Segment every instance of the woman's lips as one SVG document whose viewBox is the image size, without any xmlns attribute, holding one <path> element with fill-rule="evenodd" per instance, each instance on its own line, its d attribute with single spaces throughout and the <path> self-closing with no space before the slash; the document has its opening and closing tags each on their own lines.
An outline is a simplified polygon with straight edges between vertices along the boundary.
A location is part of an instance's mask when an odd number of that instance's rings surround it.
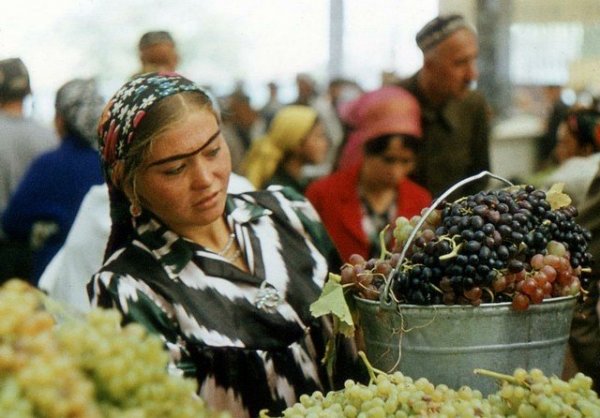
<svg viewBox="0 0 600 418">
<path fill-rule="evenodd" d="M 218 191 L 214 193 L 200 200 L 199 200 L 193 204 L 194 207 L 200 209 L 204 209 L 209 208 L 217 204 L 219 196 L 219 192 Z"/>
</svg>

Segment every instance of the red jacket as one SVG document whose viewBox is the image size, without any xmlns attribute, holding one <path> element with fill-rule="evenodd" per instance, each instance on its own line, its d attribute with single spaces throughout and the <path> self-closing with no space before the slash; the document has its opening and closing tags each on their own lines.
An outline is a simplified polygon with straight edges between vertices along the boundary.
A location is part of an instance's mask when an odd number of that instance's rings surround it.
<svg viewBox="0 0 600 418">
<path fill-rule="evenodd" d="M 358 190 L 358 184 L 360 165 L 355 166 L 335 172 L 310 184 L 305 194 L 319 214 L 326 228 L 345 263 L 351 254 L 357 253 L 367 257 L 369 252 L 369 241 L 367 235 L 362 228 L 362 220 L 361 205 Z M 397 216 L 404 216 L 408 218 L 420 214 L 421 210 L 431 204 L 432 200 L 431 194 L 424 188 L 408 179 L 399 181 L 396 205 L 397 209 Z"/>
</svg>

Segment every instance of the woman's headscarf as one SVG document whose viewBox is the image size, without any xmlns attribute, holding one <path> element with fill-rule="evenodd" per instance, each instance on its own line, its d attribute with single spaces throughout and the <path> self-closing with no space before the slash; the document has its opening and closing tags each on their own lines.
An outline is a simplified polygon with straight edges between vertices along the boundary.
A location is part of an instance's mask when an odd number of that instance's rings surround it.
<svg viewBox="0 0 600 418">
<path fill-rule="evenodd" d="M 106 180 L 109 188 L 112 224 L 111 233 L 105 255 L 105 259 L 126 242 L 133 232 L 132 217 L 129 212 L 129 202 L 123 191 L 119 189 L 121 182 L 124 177 L 124 162 L 130 148 L 136 141 L 136 129 L 144 118 L 150 108 L 164 98 L 183 92 L 197 92 L 207 97 L 207 101 L 211 102 L 207 95 L 198 85 L 176 73 L 146 73 L 133 78 L 123 85 L 109 101 L 104 110 L 98 126 L 98 141 Z"/>
<path fill-rule="evenodd" d="M 422 134 L 420 106 L 416 98 L 405 89 L 395 86 L 388 86 L 369 92 L 365 93 L 356 99 L 343 105 L 340 111 L 341 120 L 349 127 L 349 133 L 336 167 L 340 169 L 357 164 L 363 160 L 363 146 L 365 142 L 386 135 L 400 134 L 420 138 Z"/>
<path fill-rule="evenodd" d="M 318 113 L 311 107 L 300 105 L 290 105 L 278 110 L 270 125 L 267 134 L 253 142 L 243 164 L 243 172 L 255 187 L 260 188 L 272 177 L 281 161 L 289 151 L 297 147 L 308 134 L 317 121 Z"/>
<path fill-rule="evenodd" d="M 57 92 L 55 102 L 55 109 L 57 113 L 64 120 L 68 132 L 75 136 L 85 145 L 97 149 L 97 126 L 98 120 L 102 112 L 105 101 L 98 91 L 97 85 L 95 81 L 91 79 L 74 79 L 64 84 Z"/>
</svg>

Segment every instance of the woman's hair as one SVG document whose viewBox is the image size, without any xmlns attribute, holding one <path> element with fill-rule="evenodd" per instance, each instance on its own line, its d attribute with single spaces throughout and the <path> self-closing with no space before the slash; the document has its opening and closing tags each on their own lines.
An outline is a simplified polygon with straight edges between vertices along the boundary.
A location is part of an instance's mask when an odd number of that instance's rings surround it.
<svg viewBox="0 0 600 418">
<path fill-rule="evenodd" d="M 126 184 L 133 186 L 135 177 L 147 155 L 151 152 L 153 141 L 171 127 L 182 120 L 190 111 L 199 110 L 207 110 L 213 113 L 218 123 L 220 124 L 220 118 L 219 113 L 209 96 L 203 93 L 196 91 L 184 92 L 164 98 L 152 107 L 151 107 L 135 130 L 135 141 L 131 146 L 124 160 L 124 172 L 121 187 Z"/>
<path fill-rule="evenodd" d="M 569 131 L 575 138 L 581 147 L 588 146 L 592 147 L 594 153 L 600 151 L 600 112 L 594 109 L 588 108 L 580 108 L 576 109 L 573 109 L 568 112 L 564 120 Z"/>
<path fill-rule="evenodd" d="M 412 150 L 416 154 L 418 153 L 421 142 L 419 139 L 413 136 L 398 134 L 399 135 L 390 134 L 388 135 L 383 135 L 364 143 L 363 149 L 365 156 L 374 156 L 383 154 L 387 149 L 392 139 L 400 137 L 403 143 L 403 146 Z"/>
<path fill-rule="evenodd" d="M 262 188 L 273 175 L 281 163 L 288 157 L 290 152 L 302 143 L 318 121 L 318 113 L 310 107 L 301 105 L 289 105 L 278 111 L 273 119 L 265 136 L 254 141 L 242 164 L 242 170 L 244 174 L 256 188 Z"/>
</svg>

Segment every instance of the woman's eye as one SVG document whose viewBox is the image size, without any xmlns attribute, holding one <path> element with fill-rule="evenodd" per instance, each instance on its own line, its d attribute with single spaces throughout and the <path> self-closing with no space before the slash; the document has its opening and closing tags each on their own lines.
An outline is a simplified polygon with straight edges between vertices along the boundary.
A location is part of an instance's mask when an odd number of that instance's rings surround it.
<svg viewBox="0 0 600 418">
<path fill-rule="evenodd" d="M 182 172 L 185 166 L 186 165 L 182 164 L 181 165 L 171 168 L 165 171 L 165 174 L 170 175 L 174 175 L 178 174 Z"/>
<path fill-rule="evenodd" d="M 215 157 L 219 153 L 221 149 L 220 146 L 208 151 L 208 157 Z"/>
</svg>

